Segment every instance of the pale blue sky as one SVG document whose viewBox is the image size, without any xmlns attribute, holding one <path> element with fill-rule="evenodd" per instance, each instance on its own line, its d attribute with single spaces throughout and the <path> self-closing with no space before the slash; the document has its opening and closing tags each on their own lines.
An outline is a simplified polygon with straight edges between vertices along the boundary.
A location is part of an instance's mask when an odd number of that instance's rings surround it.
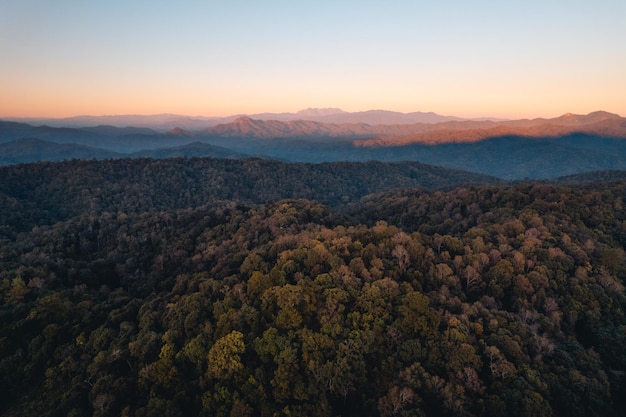
<svg viewBox="0 0 626 417">
<path fill-rule="evenodd" d="M 584 113 L 601 109 L 626 115 L 626 0 L 553 1 L 236 1 L 0 0 L 0 116 L 66 116 L 78 114 L 175 113 L 210 116 L 243 113 L 295 111 L 308 107 L 338 107 L 351 111 L 383 108 L 398 111 L 431 111 L 462 116 L 547 117 L 569 112 Z"/>
</svg>

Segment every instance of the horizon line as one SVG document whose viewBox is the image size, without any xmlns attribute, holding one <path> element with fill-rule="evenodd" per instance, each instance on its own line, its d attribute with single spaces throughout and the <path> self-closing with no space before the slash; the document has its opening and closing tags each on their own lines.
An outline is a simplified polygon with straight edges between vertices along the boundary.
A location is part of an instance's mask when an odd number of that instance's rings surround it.
<svg viewBox="0 0 626 417">
<path fill-rule="evenodd" d="M 561 117 L 570 115 L 579 116 L 585 116 L 597 113 L 607 113 L 623 117 L 621 114 L 600 109 L 585 113 L 578 113 L 566 112 L 553 116 L 529 116 L 525 117 L 497 116 L 458 116 L 454 114 L 443 114 L 432 111 L 421 111 L 419 110 L 407 112 L 384 109 L 383 108 L 353 111 L 347 111 L 337 107 L 310 107 L 295 111 L 290 111 L 272 112 L 272 111 L 248 113 L 235 113 L 222 116 L 178 113 L 163 112 L 155 113 L 141 113 L 77 114 L 69 116 L 16 116 L 4 115 L 0 116 L 0 120 L 61 120 L 81 118 L 133 117 L 147 117 L 170 116 L 203 119 L 224 119 L 228 118 L 261 115 L 294 115 L 309 110 L 336 110 L 338 111 L 327 115 L 346 113 L 347 114 L 354 114 L 372 112 L 387 112 L 408 115 L 415 113 L 430 114 L 445 117 L 453 117 L 468 120 L 490 119 L 509 120 L 521 120 L 548 119 Z M 317 117 L 322 117 L 325 115 L 321 115 Z"/>
</svg>

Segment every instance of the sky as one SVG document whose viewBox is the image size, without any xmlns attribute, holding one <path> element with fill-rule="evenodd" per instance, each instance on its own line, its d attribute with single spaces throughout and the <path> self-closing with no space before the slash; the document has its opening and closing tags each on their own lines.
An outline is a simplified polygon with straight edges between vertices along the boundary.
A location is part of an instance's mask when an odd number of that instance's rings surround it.
<svg viewBox="0 0 626 417">
<path fill-rule="evenodd" d="M 580 114 L 603 110 L 626 116 L 626 0 L 506 0 L 490 1 L 448 0 L 414 1 L 378 0 L 255 1 L 137 0 L 0 0 L 0 117 L 65 117 L 79 115 L 156 114 L 169 113 L 196 116 L 221 116 L 270 112 L 292 112 L 307 108 L 337 107 L 347 111 L 381 109 L 405 112 L 422 111 L 464 117 L 555 117 L 568 112 Z"/>
</svg>

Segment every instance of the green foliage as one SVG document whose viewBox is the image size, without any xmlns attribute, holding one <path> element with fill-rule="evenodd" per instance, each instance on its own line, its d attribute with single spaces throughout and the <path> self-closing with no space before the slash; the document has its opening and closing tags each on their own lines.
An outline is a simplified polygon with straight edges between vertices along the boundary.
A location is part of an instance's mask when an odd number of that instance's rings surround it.
<svg viewBox="0 0 626 417">
<path fill-rule="evenodd" d="M 134 188 L 118 189 L 121 210 L 99 209 L 108 192 L 85 188 L 79 177 L 68 175 L 63 181 L 88 199 L 59 202 L 56 188 L 37 190 L 38 196 L 50 195 L 45 216 L 40 206 L 24 204 L 20 217 L 29 228 L 1 224 L 7 233 L 0 250 L 0 413 L 8 415 L 169 415 L 244 416 L 305 415 L 312 416 L 363 415 L 618 416 L 625 409 L 626 317 L 624 245 L 626 183 L 562 187 L 534 184 L 464 188 L 433 192 L 406 190 L 368 197 L 356 205 L 333 209 L 309 200 L 282 200 L 265 204 L 228 202 L 196 205 L 194 198 L 173 188 L 156 193 L 169 202 L 150 210 L 146 199 L 130 209 Z M 186 175 L 200 175 L 196 168 L 207 162 L 193 160 Z M 139 162 L 118 164 L 131 175 Z M 12 175 L 29 173 L 28 167 L 19 166 Z M 97 175 L 86 164 L 82 174 Z"/>
<path fill-rule="evenodd" d="M 216 342 L 211 348 L 208 353 L 208 368 L 207 373 L 209 377 L 220 379 L 229 379 L 234 378 L 236 374 L 243 370 L 243 366 L 240 355 L 245 352 L 245 345 L 243 335 L 240 331 L 232 331 L 232 332 L 216 341 Z"/>
</svg>

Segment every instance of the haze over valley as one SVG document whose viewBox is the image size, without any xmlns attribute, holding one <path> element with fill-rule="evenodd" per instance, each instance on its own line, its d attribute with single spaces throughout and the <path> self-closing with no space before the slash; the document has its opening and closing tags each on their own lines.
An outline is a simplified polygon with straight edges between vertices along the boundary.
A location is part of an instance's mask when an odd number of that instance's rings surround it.
<svg viewBox="0 0 626 417">
<path fill-rule="evenodd" d="M 584 115 L 565 114 L 551 119 L 495 120 L 466 120 L 455 117 L 419 112 L 407 114 L 385 111 L 350 113 L 334 109 L 310 109 L 292 114 L 273 114 L 231 117 L 222 123 L 210 120 L 163 116 L 114 116 L 63 119 L 50 124 L 67 123 L 75 127 L 55 127 L 0 120 L 0 163 L 5 164 L 77 158 L 98 159 L 132 157 L 222 157 L 231 158 L 258 157 L 297 162 L 369 161 L 415 161 L 490 175 L 506 179 L 549 178 L 599 170 L 626 169 L 626 119 L 616 114 L 600 111 Z M 137 122 L 136 126 L 125 125 L 130 121 Z M 94 123 L 90 126 L 78 126 L 84 123 Z M 181 123 L 172 128 L 169 123 Z M 106 126 L 101 122 L 117 123 Z"/>
</svg>

